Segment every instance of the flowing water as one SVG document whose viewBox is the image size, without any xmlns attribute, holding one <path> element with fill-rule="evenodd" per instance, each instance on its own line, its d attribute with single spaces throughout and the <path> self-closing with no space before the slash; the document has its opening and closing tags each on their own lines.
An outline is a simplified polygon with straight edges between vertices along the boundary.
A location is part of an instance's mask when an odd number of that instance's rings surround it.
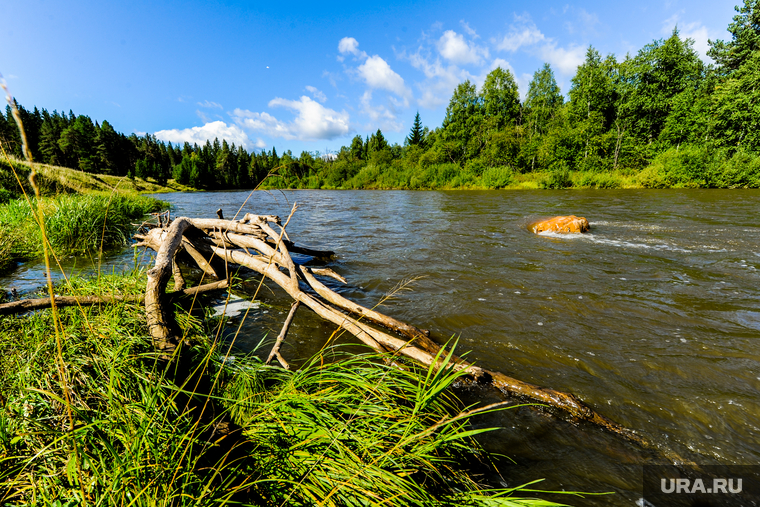
<svg viewBox="0 0 760 507">
<path fill-rule="evenodd" d="M 643 451 L 593 427 L 560 422 L 533 409 L 511 409 L 477 423 L 504 427 L 482 439 L 486 446 L 515 460 L 498 464 L 507 485 L 544 477 L 543 489 L 617 492 L 612 496 L 566 501 L 580 505 L 632 505 L 641 495 L 641 459 L 657 462 L 667 452 L 701 464 L 760 464 L 760 228 L 757 224 L 760 191 L 639 190 L 600 191 L 464 191 L 440 192 L 382 191 L 294 191 L 254 194 L 242 211 L 286 217 L 294 200 L 300 206 L 287 229 L 295 243 L 338 252 L 333 268 L 347 278 L 349 285 L 329 285 L 364 306 L 373 306 L 403 281 L 414 280 L 380 309 L 385 313 L 430 330 L 440 342 L 455 336 L 470 361 L 529 382 L 574 393 L 594 409 L 654 442 L 657 451 Z M 259 296 L 268 305 L 253 309 L 237 344 L 253 348 L 266 333 L 275 337 L 291 303 L 281 291 L 265 289 Z M 174 204 L 173 215 L 212 217 L 219 206 L 231 218 L 248 195 L 247 191 L 160 195 Z M 320 348 L 334 329 L 309 312 L 300 309 L 283 352 L 286 358 L 304 358 Z M 582 235 L 533 235 L 526 226 L 538 218 L 569 214 L 587 217 L 592 232 Z M 24 289 L 41 286 L 40 266 L 28 265 L 0 284 Z M 134 263 L 131 253 L 109 257 L 108 266 Z M 498 399 L 493 393 L 469 393 L 475 395 Z"/>
</svg>

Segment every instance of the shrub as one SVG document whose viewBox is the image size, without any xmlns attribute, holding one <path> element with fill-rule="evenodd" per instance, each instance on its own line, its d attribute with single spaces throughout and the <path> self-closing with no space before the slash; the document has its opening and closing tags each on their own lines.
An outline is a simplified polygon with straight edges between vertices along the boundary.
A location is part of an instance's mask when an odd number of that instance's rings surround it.
<svg viewBox="0 0 760 507">
<path fill-rule="evenodd" d="M 572 186 L 572 181 L 570 177 L 570 171 L 565 163 L 557 163 L 550 171 L 546 173 L 539 183 L 540 188 L 549 189 L 562 189 Z"/>
<path fill-rule="evenodd" d="M 506 187 L 511 183 L 513 176 L 513 172 L 509 167 L 503 166 L 499 166 L 497 167 L 490 167 L 483 172 L 481 179 L 483 186 L 490 189 L 497 189 Z"/>
</svg>

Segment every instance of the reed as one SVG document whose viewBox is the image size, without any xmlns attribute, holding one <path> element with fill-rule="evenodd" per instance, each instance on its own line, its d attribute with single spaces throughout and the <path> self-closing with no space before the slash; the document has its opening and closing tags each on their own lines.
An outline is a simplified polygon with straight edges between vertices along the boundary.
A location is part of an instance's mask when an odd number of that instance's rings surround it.
<svg viewBox="0 0 760 507">
<path fill-rule="evenodd" d="M 140 304 L 118 303 L 100 307 L 59 309 L 61 327 L 66 338 L 62 355 L 68 371 L 74 427 L 70 430 L 64 402 L 57 393 L 57 370 L 49 366 L 56 348 L 50 312 L 0 319 L 0 392 L 6 408 L 0 414 L 0 497 L 3 503 L 30 503 L 44 505 L 215 505 L 230 502 L 267 505 L 551 505 L 527 498 L 537 494 L 528 488 L 490 490 L 466 472 L 473 462 L 488 466 L 489 458 L 472 437 L 488 429 L 469 429 L 467 417 L 457 417 L 464 408 L 448 387 L 461 375 L 446 368 L 434 371 L 408 364 L 403 369 L 375 354 L 351 354 L 329 346 L 295 372 L 264 364 L 256 355 L 232 351 L 211 341 L 213 320 L 201 320 L 186 313 L 181 320 L 186 335 L 197 344 L 192 350 L 196 365 L 207 365 L 203 375 L 216 380 L 209 391 L 202 394 L 164 370 L 153 351 Z M 98 293 L 139 294 L 145 285 L 145 273 L 138 271 L 119 276 L 102 276 L 99 281 L 74 279 L 55 292 L 74 294 Z M 210 421 L 199 423 L 197 408 L 208 399 L 223 408 Z M 226 418 L 242 428 L 242 435 L 212 434 L 213 425 Z M 75 468 L 75 449 L 82 472 Z"/>
<path fill-rule="evenodd" d="M 111 248 L 128 244 L 134 221 L 141 221 L 146 214 L 164 208 L 166 204 L 156 199 L 136 195 L 72 194 L 62 194 L 55 197 L 26 200 L 14 199 L 0 205 L 0 252 L 0 267 L 10 268 L 14 262 L 28 260 L 42 256 L 42 232 L 34 216 L 33 211 L 41 210 L 50 246 L 58 256 L 79 255 L 98 251 L 100 247 Z"/>
</svg>

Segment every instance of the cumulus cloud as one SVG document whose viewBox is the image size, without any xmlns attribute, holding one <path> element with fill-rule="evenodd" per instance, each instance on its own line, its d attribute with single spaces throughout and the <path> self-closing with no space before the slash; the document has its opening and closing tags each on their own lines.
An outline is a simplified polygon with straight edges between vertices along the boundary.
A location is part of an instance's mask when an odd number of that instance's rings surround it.
<svg viewBox="0 0 760 507">
<path fill-rule="evenodd" d="M 517 27 L 513 26 L 510 32 L 500 40 L 496 40 L 496 48 L 501 51 L 505 51 L 514 52 L 525 46 L 531 46 L 546 39 L 544 35 L 531 21 L 527 26 Z"/>
<path fill-rule="evenodd" d="M 223 109 L 222 105 L 218 103 L 206 100 L 203 102 L 197 102 L 197 105 L 207 108 L 216 108 Z"/>
<path fill-rule="evenodd" d="M 327 98 L 325 94 L 314 86 L 313 86 L 308 85 L 304 88 L 311 93 L 314 98 L 323 103 L 326 102 Z"/>
<path fill-rule="evenodd" d="M 355 38 L 351 37 L 345 37 L 340 40 L 338 45 L 338 49 L 342 56 L 339 56 L 339 61 L 343 61 L 344 56 L 348 54 L 352 54 L 358 58 L 366 58 L 367 54 L 365 52 L 358 49 L 359 43 Z"/>
<path fill-rule="evenodd" d="M 154 133 L 157 139 L 182 145 L 185 141 L 191 144 L 196 143 L 199 145 L 205 144 L 207 140 L 212 141 L 216 138 L 220 140 L 227 140 L 228 143 L 234 143 L 239 146 L 244 146 L 247 150 L 251 145 L 250 140 L 245 132 L 239 127 L 235 125 L 228 125 L 222 121 L 214 121 L 199 127 L 195 127 L 184 129 L 174 129 L 158 131 Z"/>
<path fill-rule="evenodd" d="M 361 112 L 367 116 L 371 121 L 365 130 L 370 130 L 378 128 L 384 131 L 392 131 L 399 132 L 402 128 L 402 124 L 397 121 L 396 115 L 392 110 L 385 106 L 372 104 L 372 91 L 367 89 L 360 99 L 361 108 Z"/>
<path fill-rule="evenodd" d="M 370 57 L 361 65 L 357 69 L 358 73 L 370 88 L 387 90 L 401 97 L 407 97 L 410 93 L 406 87 L 403 79 L 400 75 L 393 71 L 388 63 L 378 55 Z"/>
<path fill-rule="evenodd" d="M 474 80 L 475 76 L 453 64 L 446 65 L 441 62 L 440 58 L 434 57 L 426 48 L 421 46 L 414 54 L 401 53 L 401 58 L 407 59 L 413 67 L 423 72 L 425 80 L 415 85 L 420 89 L 421 95 L 417 102 L 421 107 L 428 109 L 434 109 L 448 102 L 454 89 L 458 84 L 467 79 Z"/>
<path fill-rule="evenodd" d="M 515 23 L 511 26 L 510 33 L 500 39 L 492 40 L 498 50 L 512 52 L 522 50 L 539 57 L 556 68 L 563 74 L 569 75 L 575 72 L 578 65 L 582 64 L 585 58 L 585 47 L 580 45 L 572 44 L 566 47 L 559 46 L 555 39 L 545 36 L 527 15 L 522 16 L 515 16 Z"/>
<path fill-rule="evenodd" d="M 681 21 L 681 14 L 678 13 L 663 21 L 661 32 L 664 37 L 669 37 L 675 27 L 679 30 L 679 34 L 682 39 L 692 39 L 694 42 L 693 46 L 704 62 L 709 63 L 714 62 L 707 56 L 707 52 L 710 48 L 709 43 L 709 39 L 716 39 L 718 34 L 710 33 L 709 29 L 700 22 L 685 22 Z"/>
<path fill-rule="evenodd" d="M 488 57 L 488 52 L 487 48 L 482 48 L 472 43 L 468 43 L 461 34 L 457 34 L 454 30 L 446 30 L 437 43 L 438 50 L 444 58 L 456 64 L 480 64 L 483 57 Z"/>
<path fill-rule="evenodd" d="M 237 108 L 233 111 L 232 115 L 237 125 L 245 130 L 260 132 L 273 137 L 281 137 L 287 140 L 329 140 L 346 135 L 351 132 L 349 114 L 344 111 L 338 112 L 325 107 L 307 96 L 303 96 L 298 100 L 289 100 L 281 98 L 275 98 L 268 103 L 269 107 L 283 107 L 290 110 L 297 115 L 292 122 L 284 122 L 265 112 L 258 113 Z"/>
<path fill-rule="evenodd" d="M 582 46 L 572 45 L 567 48 L 559 47 L 554 41 L 550 41 L 538 49 L 538 52 L 544 60 L 556 68 L 562 73 L 568 75 L 574 74 L 579 66 L 584 62 L 585 58 L 586 48 Z"/>
</svg>

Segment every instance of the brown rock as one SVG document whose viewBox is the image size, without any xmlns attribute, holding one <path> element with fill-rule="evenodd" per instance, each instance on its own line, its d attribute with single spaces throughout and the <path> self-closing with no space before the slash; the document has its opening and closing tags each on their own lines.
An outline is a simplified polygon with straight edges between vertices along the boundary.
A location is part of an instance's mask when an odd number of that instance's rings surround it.
<svg viewBox="0 0 760 507">
<path fill-rule="evenodd" d="M 577 217 L 573 215 L 568 216 L 560 216 L 534 223 L 530 226 L 530 230 L 535 233 L 547 231 L 559 233 L 583 233 L 588 231 L 590 227 L 588 221 L 583 217 Z"/>
</svg>

